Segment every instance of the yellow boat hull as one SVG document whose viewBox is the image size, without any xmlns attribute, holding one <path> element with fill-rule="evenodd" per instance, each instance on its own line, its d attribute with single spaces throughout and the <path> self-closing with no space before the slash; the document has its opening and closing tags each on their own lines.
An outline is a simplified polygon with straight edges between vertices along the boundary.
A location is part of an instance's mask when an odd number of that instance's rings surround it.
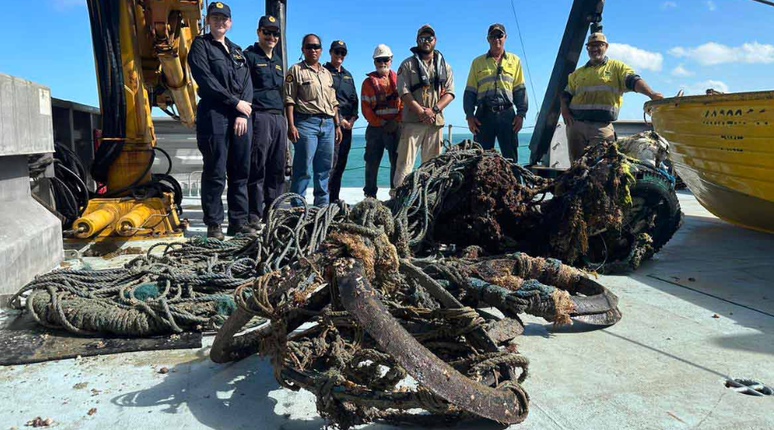
<svg viewBox="0 0 774 430">
<path fill-rule="evenodd" d="M 721 219 L 743 227 L 774 233 L 774 91 L 702 96 L 678 97 L 648 102 L 644 107 L 652 116 L 654 129 L 670 143 L 671 158 L 678 173 L 701 204 L 712 213 Z"/>
</svg>

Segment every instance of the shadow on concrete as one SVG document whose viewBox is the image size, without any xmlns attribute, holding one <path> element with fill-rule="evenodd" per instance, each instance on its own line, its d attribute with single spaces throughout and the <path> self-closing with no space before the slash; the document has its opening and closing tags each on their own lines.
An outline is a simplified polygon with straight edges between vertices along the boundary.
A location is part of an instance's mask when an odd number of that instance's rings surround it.
<svg viewBox="0 0 774 430">
<path fill-rule="evenodd" d="M 527 322 L 522 336 L 527 336 L 540 337 L 548 339 L 554 334 L 563 333 L 561 334 L 580 333 L 585 333 L 595 331 L 603 330 L 608 327 L 603 327 L 582 322 L 574 321 L 572 325 L 555 325 L 552 323 L 545 323 Z"/>
<path fill-rule="evenodd" d="M 654 259 L 646 263 L 631 276 L 648 286 L 705 309 L 710 320 L 716 313 L 719 318 L 731 319 L 738 325 L 760 332 L 741 335 L 720 336 L 712 340 L 720 347 L 744 351 L 759 352 L 774 355 L 774 277 L 774 271 L 771 267 L 774 257 L 774 235 L 743 229 L 717 219 L 698 216 L 686 216 L 684 226 Z"/>
<path fill-rule="evenodd" d="M 188 412 L 203 425 L 213 429 L 258 429 L 313 430 L 325 428 L 325 421 L 316 413 L 315 396 L 303 390 L 294 392 L 280 387 L 274 378 L 270 361 L 254 356 L 235 363 L 219 364 L 212 362 L 208 356 L 209 349 L 202 349 L 197 354 L 197 358 L 171 367 L 161 383 L 151 388 L 122 394 L 111 399 L 111 403 L 121 407 L 144 408 L 164 406 L 163 413 L 175 414 Z M 437 428 L 496 430 L 504 427 L 490 421 L 482 419 L 448 423 L 439 422 Z M 357 428 L 372 430 L 419 430 L 427 427 L 407 426 L 395 426 L 383 423 L 373 423 Z"/>
<path fill-rule="evenodd" d="M 207 350 L 201 350 L 197 359 L 171 367 L 163 382 L 149 389 L 126 393 L 112 399 L 111 402 L 122 407 L 156 407 L 162 405 L 167 406 L 162 412 L 174 414 L 185 408 L 202 424 L 213 429 L 253 429 L 257 428 L 293 430 L 316 430 L 324 427 L 324 421 L 318 416 L 308 420 L 290 420 L 290 413 L 275 413 L 278 408 L 288 410 L 292 405 L 287 402 L 283 405 L 269 395 L 274 391 L 280 389 L 273 376 L 269 361 L 261 359 L 256 356 L 234 363 L 223 365 L 214 363 L 205 355 Z M 315 408 L 312 402 L 308 407 Z"/>
<path fill-rule="evenodd" d="M 750 334 L 723 336 L 719 336 L 712 339 L 712 343 L 720 347 L 727 349 L 731 349 L 749 352 L 756 352 L 763 353 L 774 356 L 774 344 L 770 335 L 750 333 Z"/>
</svg>

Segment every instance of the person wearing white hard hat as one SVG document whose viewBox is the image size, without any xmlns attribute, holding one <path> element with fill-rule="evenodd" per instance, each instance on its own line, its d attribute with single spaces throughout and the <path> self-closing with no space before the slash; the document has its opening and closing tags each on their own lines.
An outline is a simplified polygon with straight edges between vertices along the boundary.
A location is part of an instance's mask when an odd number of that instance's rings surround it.
<svg viewBox="0 0 774 430">
<path fill-rule="evenodd" d="M 386 148 L 390 162 L 390 187 L 393 188 L 395 170 L 398 156 L 398 144 L 400 140 L 400 124 L 402 109 L 402 102 L 397 89 L 397 74 L 391 70 L 393 53 L 387 45 L 381 44 L 375 48 L 373 55 L 375 71 L 369 73 L 363 83 L 361 89 L 361 110 L 368 122 L 368 126 L 366 130 L 366 148 L 364 157 L 365 165 L 365 182 L 364 193 L 366 197 L 376 197 L 378 170 Z"/>
</svg>

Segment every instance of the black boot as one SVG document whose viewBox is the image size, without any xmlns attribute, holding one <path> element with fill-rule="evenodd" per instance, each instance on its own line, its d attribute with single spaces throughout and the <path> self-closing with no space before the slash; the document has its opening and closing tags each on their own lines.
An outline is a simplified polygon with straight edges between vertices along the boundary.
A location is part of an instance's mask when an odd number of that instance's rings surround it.
<svg viewBox="0 0 774 430">
<path fill-rule="evenodd" d="M 231 224 L 230 222 L 227 232 L 227 236 L 234 236 L 238 234 L 248 235 L 256 233 L 256 230 L 247 223 Z"/>
<path fill-rule="evenodd" d="M 220 240 L 224 240 L 225 237 L 219 224 L 212 224 L 214 225 L 209 225 L 207 228 L 207 237 L 212 238 L 214 238 Z"/>
<path fill-rule="evenodd" d="M 249 221 L 248 226 L 249 226 L 256 230 L 256 231 L 261 229 L 262 223 L 262 219 L 258 215 L 252 214 L 249 217 Z"/>
</svg>

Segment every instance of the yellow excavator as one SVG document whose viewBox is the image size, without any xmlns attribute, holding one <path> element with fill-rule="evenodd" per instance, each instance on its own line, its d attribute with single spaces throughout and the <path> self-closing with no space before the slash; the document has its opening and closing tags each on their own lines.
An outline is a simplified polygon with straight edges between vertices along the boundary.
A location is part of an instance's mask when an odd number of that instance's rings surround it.
<svg viewBox="0 0 774 430">
<path fill-rule="evenodd" d="M 81 216 L 73 222 L 71 232 L 76 239 L 96 241 L 107 239 L 143 239 L 184 235 L 185 227 L 178 217 L 182 194 L 175 190 L 180 186 L 168 175 L 154 175 L 151 171 L 157 151 L 151 109 L 156 107 L 180 120 L 186 126 L 193 127 L 195 122 L 196 90 L 187 61 L 188 50 L 194 38 L 202 29 L 201 16 L 202 0 L 87 0 L 89 10 L 102 116 L 101 134 L 91 171 L 93 179 L 105 185 L 101 193 L 90 199 Z"/>
</svg>

